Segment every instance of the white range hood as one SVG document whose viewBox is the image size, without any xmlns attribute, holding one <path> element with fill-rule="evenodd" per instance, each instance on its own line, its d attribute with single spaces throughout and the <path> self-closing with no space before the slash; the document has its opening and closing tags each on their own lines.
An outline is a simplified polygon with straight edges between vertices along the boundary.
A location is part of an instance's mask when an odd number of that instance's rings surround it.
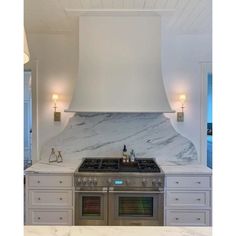
<svg viewBox="0 0 236 236">
<path fill-rule="evenodd" d="M 73 96 L 68 112 L 173 112 L 167 99 L 162 78 L 161 65 L 161 24 L 159 16 L 81 16 L 79 19 L 79 52 L 78 75 Z"/>
</svg>

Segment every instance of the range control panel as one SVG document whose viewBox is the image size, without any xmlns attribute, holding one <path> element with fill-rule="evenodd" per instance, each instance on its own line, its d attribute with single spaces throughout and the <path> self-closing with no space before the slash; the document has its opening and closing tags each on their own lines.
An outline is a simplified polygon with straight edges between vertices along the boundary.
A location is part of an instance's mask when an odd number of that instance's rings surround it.
<svg viewBox="0 0 236 236">
<path fill-rule="evenodd" d="M 105 187 L 110 187 L 108 186 L 115 187 L 121 186 L 138 187 L 151 187 L 149 188 L 156 187 L 164 187 L 164 177 L 163 175 L 143 176 L 134 176 L 130 177 L 116 176 L 94 176 L 84 175 L 77 174 L 75 177 L 75 186 L 80 187 L 90 186 L 90 187 L 94 186 L 94 187 L 98 186 Z"/>
</svg>

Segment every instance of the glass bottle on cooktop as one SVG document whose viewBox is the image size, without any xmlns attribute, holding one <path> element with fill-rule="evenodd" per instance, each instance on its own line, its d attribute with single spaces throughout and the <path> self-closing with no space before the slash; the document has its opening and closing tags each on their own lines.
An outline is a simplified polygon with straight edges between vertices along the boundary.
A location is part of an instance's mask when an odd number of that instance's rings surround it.
<svg viewBox="0 0 236 236">
<path fill-rule="evenodd" d="M 130 153 L 130 160 L 131 162 L 135 162 L 135 153 L 133 149 L 132 149 Z"/>
<path fill-rule="evenodd" d="M 122 158 L 123 162 L 128 162 L 128 154 L 127 150 L 126 145 L 124 145 L 123 150 L 122 156 L 123 160 Z"/>
</svg>

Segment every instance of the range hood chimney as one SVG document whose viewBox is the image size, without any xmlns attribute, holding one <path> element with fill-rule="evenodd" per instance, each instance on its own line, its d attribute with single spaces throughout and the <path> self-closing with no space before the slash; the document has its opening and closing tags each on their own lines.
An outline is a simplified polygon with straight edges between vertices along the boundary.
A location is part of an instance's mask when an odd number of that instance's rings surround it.
<svg viewBox="0 0 236 236">
<path fill-rule="evenodd" d="M 161 22 L 159 16 L 81 16 L 79 19 L 79 52 L 78 75 L 73 96 L 68 112 L 168 112 L 173 112 L 170 107 L 166 94 L 162 78 L 161 65 Z"/>
</svg>

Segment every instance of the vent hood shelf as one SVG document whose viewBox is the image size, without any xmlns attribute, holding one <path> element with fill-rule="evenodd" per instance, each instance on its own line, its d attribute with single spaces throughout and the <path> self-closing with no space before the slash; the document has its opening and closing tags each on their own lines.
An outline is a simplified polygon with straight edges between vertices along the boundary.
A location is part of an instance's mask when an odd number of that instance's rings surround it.
<svg viewBox="0 0 236 236">
<path fill-rule="evenodd" d="M 79 19 L 79 52 L 78 75 L 72 100 L 67 112 L 166 112 L 174 112 L 171 108 L 167 99 L 162 78 L 161 65 L 161 39 L 160 16 L 81 16 Z"/>
</svg>

